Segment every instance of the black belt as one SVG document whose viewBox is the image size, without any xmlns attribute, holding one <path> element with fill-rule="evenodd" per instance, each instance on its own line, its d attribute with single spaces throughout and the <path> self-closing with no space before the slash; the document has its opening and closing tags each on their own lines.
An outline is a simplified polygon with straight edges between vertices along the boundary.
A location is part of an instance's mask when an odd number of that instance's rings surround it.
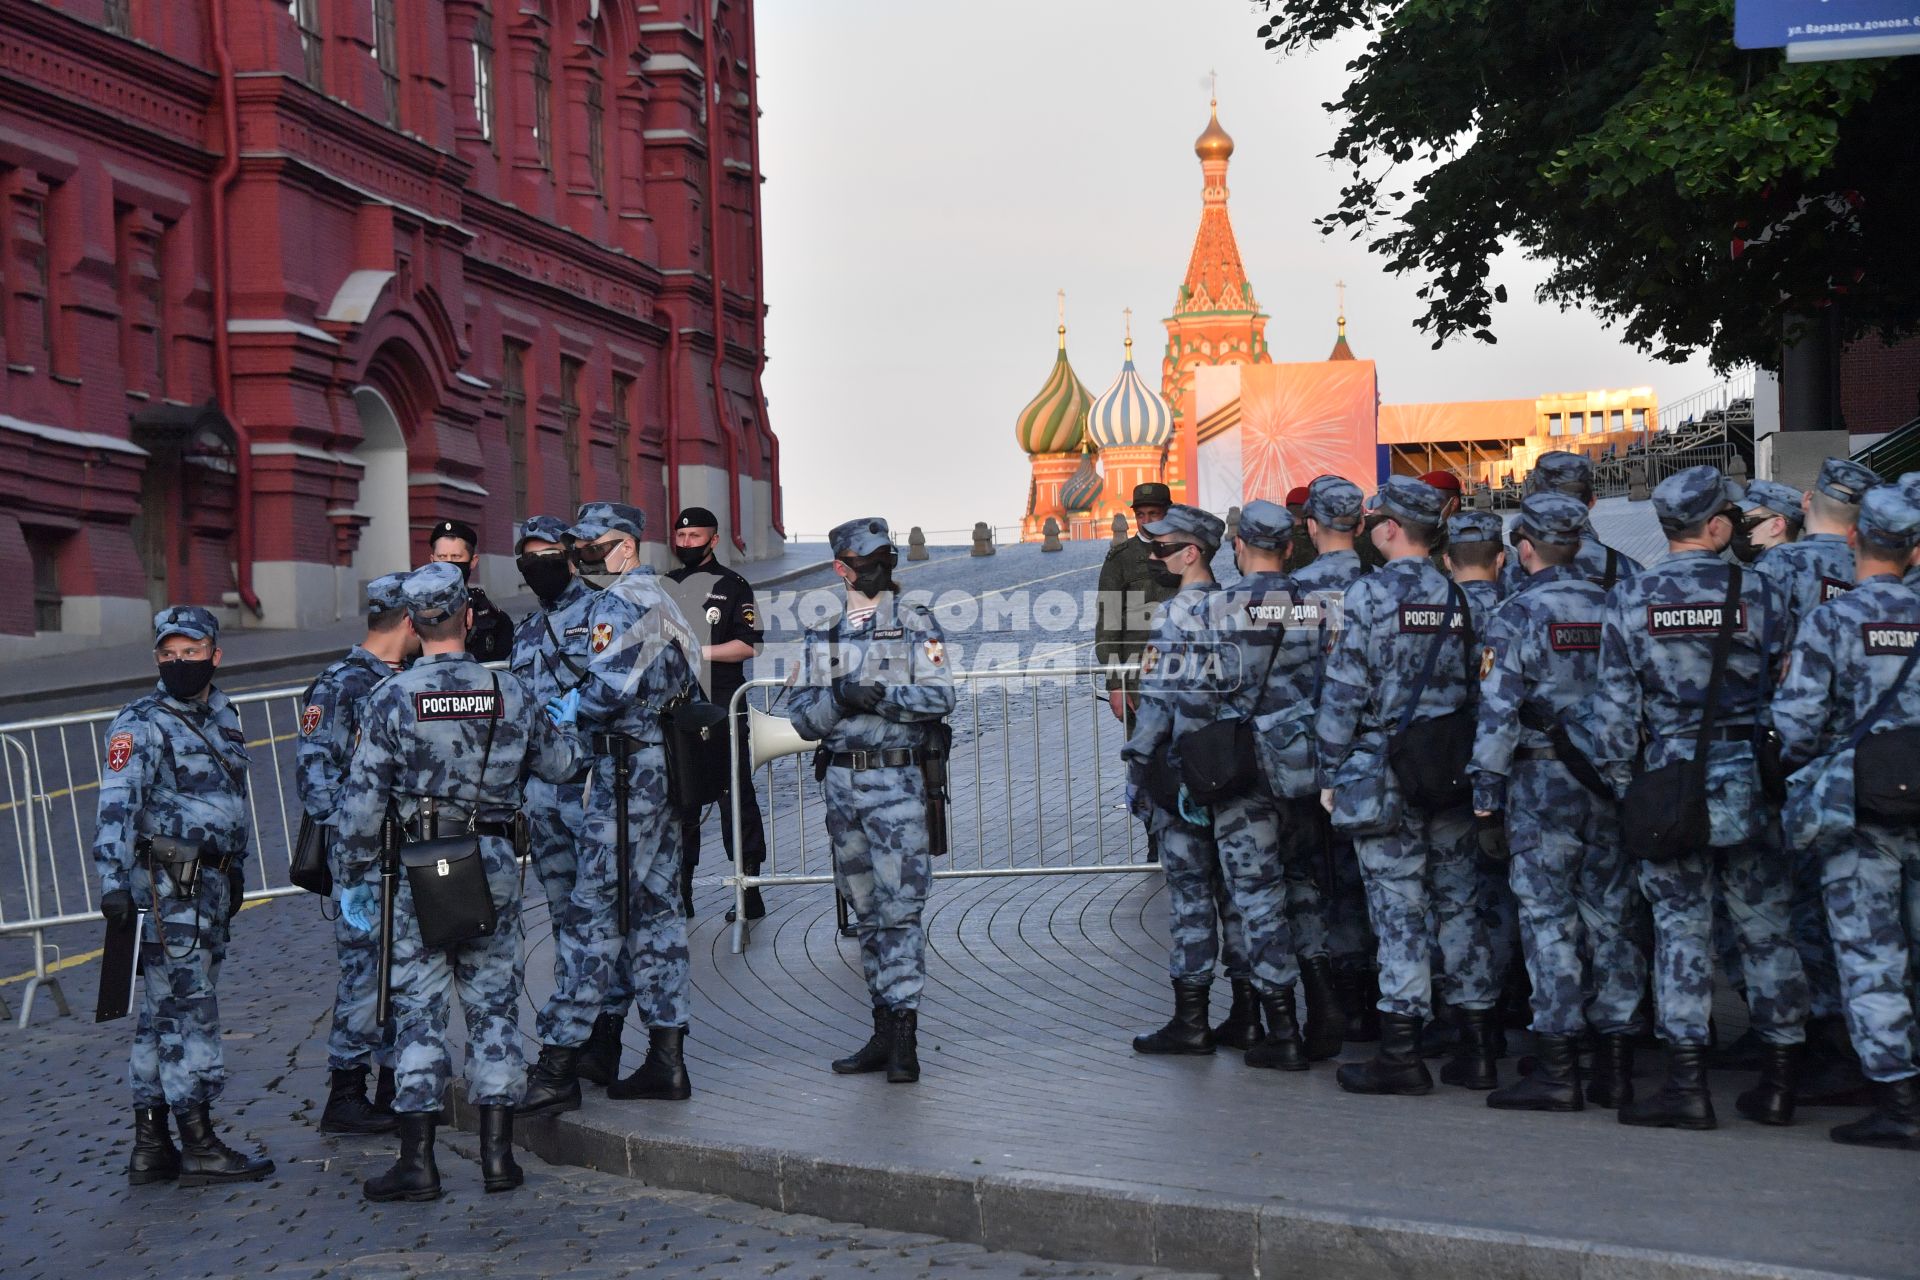
<svg viewBox="0 0 1920 1280">
<path fill-rule="evenodd" d="M 488 836 L 511 840 L 515 834 L 512 822 L 492 821 L 478 821 L 469 825 L 463 820 L 447 820 L 442 820 L 441 827 L 441 839 L 469 833 L 479 836 Z M 414 839 L 426 839 L 423 829 L 417 820 L 407 824 L 409 836 Z"/>
<path fill-rule="evenodd" d="M 1727 742 L 1749 742 L 1755 737 L 1755 726 L 1748 724 L 1717 726 L 1709 740 Z M 1697 734 L 1684 735 L 1691 737 Z"/>
<path fill-rule="evenodd" d="M 592 749 L 596 754 L 610 757 L 616 754 L 618 747 L 623 743 L 631 750 L 639 750 L 659 744 L 642 740 L 631 735 L 620 733 L 594 733 L 591 738 Z"/>
<path fill-rule="evenodd" d="M 1516 750 L 1513 757 L 1514 761 L 1525 761 L 1560 760 L 1557 752 L 1552 745 L 1533 747 L 1523 747 Z"/>
<path fill-rule="evenodd" d="M 217 850 L 203 850 L 200 859 L 201 869 L 224 873 L 239 865 L 245 857 L 244 852 L 225 852 Z"/>
<path fill-rule="evenodd" d="M 861 771 L 883 768 L 903 768 L 920 764 L 928 757 L 922 749 L 891 748 L 866 751 L 838 752 L 828 753 L 828 764 L 832 767 Z"/>
</svg>

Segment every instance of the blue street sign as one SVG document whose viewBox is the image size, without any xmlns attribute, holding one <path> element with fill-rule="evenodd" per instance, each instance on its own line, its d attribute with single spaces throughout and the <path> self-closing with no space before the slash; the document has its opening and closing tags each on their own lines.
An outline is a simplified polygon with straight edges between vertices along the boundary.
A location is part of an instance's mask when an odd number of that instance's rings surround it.
<svg viewBox="0 0 1920 1280">
<path fill-rule="evenodd" d="M 1790 62 L 1893 56 L 1920 52 L 1920 0 L 1736 0 L 1735 45 L 1743 49 L 1786 47 Z"/>
</svg>

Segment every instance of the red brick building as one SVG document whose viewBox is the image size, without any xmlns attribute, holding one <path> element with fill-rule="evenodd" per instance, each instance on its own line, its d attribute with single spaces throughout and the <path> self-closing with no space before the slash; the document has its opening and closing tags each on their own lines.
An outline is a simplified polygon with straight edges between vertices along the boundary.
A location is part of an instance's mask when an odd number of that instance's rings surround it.
<svg viewBox="0 0 1920 1280">
<path fill-rule="evenodd" d="M 482 581 L 504 595 L 519 586 L 509 558 L 517 521 L 591 498 L 630 499 L 648 510 L 658 551 L 673 507 L 699 502 L 718 512 L 735 560 L 767 554 L 780 539 L 779 459 L 759 381 L 763 359 L 758 132 L 750 0 L 0 0 L 0 576 L 0 655 L 140 637 L 159 602 L 208 603 L 245 625 L 304 626 L 352 614 L 361 580 L 424 559 L 423 531 L 440 517 L 463 517 L 482 531 Z"/>
</svg>

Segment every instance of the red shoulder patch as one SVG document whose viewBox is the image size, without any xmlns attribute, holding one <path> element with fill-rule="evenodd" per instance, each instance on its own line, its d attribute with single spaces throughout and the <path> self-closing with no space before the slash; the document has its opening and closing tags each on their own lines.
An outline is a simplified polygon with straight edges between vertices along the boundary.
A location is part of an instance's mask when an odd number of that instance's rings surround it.
<svg viewBox="0 0 1920 1280">
<path fill-rule="evenodd" d="M 122 771 L 131 760 L 134 747 L 134 737 L 129 731 L 113 734 L 108 743 L 107 763 L 110 770 L 116 772 Z"/>
<path fill-rule="evenodd" d="M 321 725 L 324 713 L 321 704 L 309 704 L 304 708 L 300 721 L 300 731 L 303 736 L 311 736 Z"/>
<path fill-rule="evenodd" d="M 593 652 L 597 653 L 602 652 L 611 644 L 613 637 L 613 628 L 611 624 L 602 622 L 594 625 L 591 633 L 590 646 Z"/>
</svg>

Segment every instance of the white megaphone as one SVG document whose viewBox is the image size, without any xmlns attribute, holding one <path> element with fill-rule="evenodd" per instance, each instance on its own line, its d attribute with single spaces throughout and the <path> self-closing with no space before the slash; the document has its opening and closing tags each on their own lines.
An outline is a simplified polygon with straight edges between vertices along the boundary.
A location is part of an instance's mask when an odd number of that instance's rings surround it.
<svg viewBox="0 0 1920 1280">
<path fill-rule="evenodd" d="M 748 721 L 753 767 L 757 768 L 773 759 L 814 749 L 819 745 L 818 741 L 806 738 L 795 728 L 791 719 L 772 715 L 748 706 Z"/>
</svg>

